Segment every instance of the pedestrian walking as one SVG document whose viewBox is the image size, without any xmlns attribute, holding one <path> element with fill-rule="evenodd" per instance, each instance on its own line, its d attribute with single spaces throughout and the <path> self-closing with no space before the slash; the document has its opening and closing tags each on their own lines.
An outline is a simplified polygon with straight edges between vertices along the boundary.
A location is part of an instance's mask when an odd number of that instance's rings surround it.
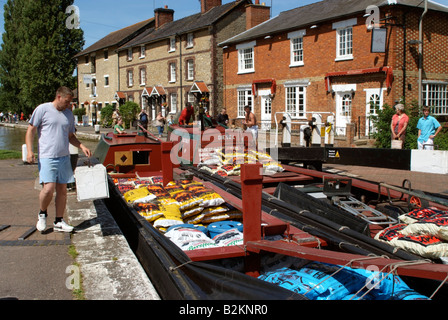
<svg viewBox="0 0 448 320">
<path fill-rule="evenodd" d="M 26 134 L 27 158 L 28 163 L 34 163 L 36 160 L 33 150 L 34 137 L 38 132 L 38 155 L 39 181 L 43 186 L 39 196 L 40 208 L 38 215 L 38 221 L 36 225 L 37 230 L 44 231 L 46 227 L 47 210 L 52 200 L 54 192 L 56 192 L 55 201 L 56 217 L 53 225 L 55 231 L 69 232 L 73 232 L 73 227 L 67 224 L 63 218 L 66 206 L 67 196 L 67 184 L 74 182 L 74 178 L 70 160 L 69 144 L 81 149 L 87 157 L 91 157 L 91 151 L 78 140 L 75 135 L 74 115 L 71 110 L 71 102 L 74 96 L 72 90 L 66 87 L 62 87 L 57 90 L 54 102 L 45 103 L 38 106 L 34 111 L 29 122 L 29 126 Z"/>
<path fill-rule="evenodd" d="M 166 120 L 164 116 L 163 118 L 162 112 L 159 112 L 156 118 L 156 126 L 158 130 L 158 137 L 161 138 L 164 131 L 164 128 Z"/>
<path fill-rule="evenodd" d="M 396 112 L 397 113 L 393 115 L 390 128 L 391 128 L 391 135 L 392 141 L 396 140 L 401 146 L 398 148 L 403 150 L 405 141 L 406 135 L 406 131 L 409 120 L 409 118 L 404 112 L 404 105 L 402 104 L 398 104 L 395 106 Z M 394 142 L 392 142 L 392 147 L 394 144 Z"/>
</svg>

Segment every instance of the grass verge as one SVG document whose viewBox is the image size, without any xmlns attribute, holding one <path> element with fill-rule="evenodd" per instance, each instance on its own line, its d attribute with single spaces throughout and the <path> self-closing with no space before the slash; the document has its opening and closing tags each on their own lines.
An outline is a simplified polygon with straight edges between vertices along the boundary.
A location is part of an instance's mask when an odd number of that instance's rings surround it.
<svg viewBox="0 0 448 320">
<path fill-rule="evenodd" d="M 9 150 L 0 150 L 0 160 L 13 159 L 20 159 L 22 158 L 22 154 L 21 151 Z"/>
</svg>

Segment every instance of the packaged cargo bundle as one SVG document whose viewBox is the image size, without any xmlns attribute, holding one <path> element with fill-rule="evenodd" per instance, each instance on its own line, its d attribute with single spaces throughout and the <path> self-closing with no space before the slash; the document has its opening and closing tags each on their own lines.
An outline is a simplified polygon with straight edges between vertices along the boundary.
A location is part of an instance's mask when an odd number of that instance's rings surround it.
<svg viewBox="0 0 448 320">
<path fill-rule="evenodd" d="M 180 248 L 185 251 L 205 248 L 216 247 L 215 242 L 211 239 L 204 233 L 198 229 L 194 229 L 183 226 L 171 228 L 164 234 L 168 238 Z"/>
<path fill-rule="evenodd" d="M 178 206 L 175 204 L 165 204 L 159 203 L 159 207 L 161 212 L 163 212 L 163 216 L 158 219 L 154 221 L 154 227 L 158 228 L 162 227 L 167 228 L 171 226 L 176 225 L 183 224 L 184 222 L 181 217 L 181 213 Z"/>
<path fill-rule="evenodd" d="M 202 200 L 194 195 L 193 193 L 187 190 L 183 190 L 172 194 L 171 197 L 179 204 L 179 208 L 182 212 L 183 211 L 190 209 L 201 204 Z"/>
<path fill-rule="evenodd" d="M 150 178 L 151 184 L 163 184 L 163 177 L 161 176 L 154 176 Z"/>
<path fill-rule="evenodd" d="M 217 168 L 217 173 L 221 173 L 221 171 L 224 175 L 225 176 L 239 176 L 241 173 L 240 169 L 241 167 L 242 166 L 238 165 L 226 164 L 228 165 L 223 165 Z"/>
<path fill-rule="evenodd" d="M 417 222 L 422 219 L 440 215 L 448 215 L 446 212 L 432 208 L 419 208 L 411 211 L 398 217 L 400 221 L 407 224 L 411 224 Z"/>
<path fill-rule="evenodd" d="M 121 195 L 123 195 L 127 192 L 135 189 L 135 186 L 132 184 L 118 184 L 117 187 Z"/>
<path fill-rule="evenodd" d="M 215 245 L 219 247 L 232 246 L 239 245 L 243 245 L 243 233 L 241 232 L 237 229 L 230 229 L 218 235 L 217 235 L 212 239 L 215 243 Z"/>
<path fill-rule="evenodd" d="M 199 206 L 196 206 L 189 209 L 182 211 L 181 210 L 182 219 L 186 219 L 199 214 L 204 210 L 204 208 Z"/>
<path fill-rule="evenodd" d="M 401 231 L 408 226 L 406 225 L 408 224 L 397 224 L 386 228 L 375 235 L 375 239 L 378 240 L 389 243 L 389 244 L 393 245 L 393 243 L 398 237 L 402 237 Z"/>
<path fill-rule="evenodd" d="M 149 222 L 152 222 L 164 216 L 164 212 L 163 212 L 158 204 L 154 202 L 151 202 L 147 203 L 140 203 L 134 204 L 134 207 L 137 212 Z"/>
<path fill-rule="evenodd" d="M 150 193 L 146 187 L 142 187 L 144 188 L 136 188 L 132 190 L 128 191 L 124 194 L 124 198 L 126 202 L 130 204 L 135 203 L 144 203 L 149 202 L 157 198 L 156 197 L 156 196 Z"/>
<path fill-rule="evenodd" d="M 322 263 L 312 262 L 298 269 L 281 268 L 275 271 L 261 275 L 259 279 L 273 283 L 290 290 L 304 295 L 312 300 L 388 300 L 392 299 L 397 300 L 427 300 L 428 298 L 411 289 L 400 277 L 393 274 L 389 274 L 361 269 L 357 269 Z"/>
<path fill-rule="evenodd" d="M 402 236 L 395 239 L 393 245 L 399 248 L 407 251 L 421 256 L 425 258 L 436 259 L 446 256 L 448 256 L 448 244 L 437 237 L 432 235 L 425 234 L 423 235 L 414 235 Z"/>
<path fill-rule="evenodd" d="M 431 216 L 427 218 L 420 219 L 420 220 L 407 226 L 403 231 L 402 229 L 402 234 L 406 236 L 413 235 L 430 235 L 435 236 L 443 240 L 448 240 L 448 215 L 434 215 L 436 216 Z"/>
<path fill-rule="evenodd" d="M 148 191 L 152 194 L 156 196 L 156 200 L 161 203 L 164 204 L 175 204 L 179 205 L 164 188 L 164 187 L 158 184 L 153 184 L 155 185 L 149 185 L 146 187 Z"/>
<path fill-rule="evenodd" d="M 201 200 L 200 204 L 198 205 L 205 208 L 209 207 L 213 207 L 221 205 L 225 203 L 225 201 L 219 194 L 214 191 L 210 189 L 205 188 L 203 185 L 189 184 L 185 186 L 185 190 L 186 190 L 190 192 L 197 198 Z"/>
</svg>

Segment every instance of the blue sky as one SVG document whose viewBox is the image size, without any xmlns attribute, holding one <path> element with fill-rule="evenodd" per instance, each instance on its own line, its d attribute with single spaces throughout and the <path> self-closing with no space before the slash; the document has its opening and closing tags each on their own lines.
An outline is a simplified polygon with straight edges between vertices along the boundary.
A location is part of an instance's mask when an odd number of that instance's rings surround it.
<svg viewBox="0 0 448 320">
<path fill-rule="evenodd" d="M 95 0 L 75 0 L 74 4 L 80 8 L 81 27 L 84 31 L 85 44 L 85 48 L 91 45 L 105 36 L 110 33 L 133 24 L 150 18 L 154 16 L 154 9 L 162 7 L 166 5 L 171 9 L 175 10 L 174 16 L 175 20 L 200 12 L 200 0 Z M 260 0 L 260 3 L 265 2 L 267 6 L 272 6 L 272 16 L 276 16 L 281 12 L 312 3 L 318 2 L 320 0 Z M 0 32 L 3 33 L 3 6 L 7 0 L 0 0 Z M 448 0 L 437 0 L 438 3 L 448 6 Z M 223 4 L 231 2 L 234 0 L 223 0 Z"/>
</svg>

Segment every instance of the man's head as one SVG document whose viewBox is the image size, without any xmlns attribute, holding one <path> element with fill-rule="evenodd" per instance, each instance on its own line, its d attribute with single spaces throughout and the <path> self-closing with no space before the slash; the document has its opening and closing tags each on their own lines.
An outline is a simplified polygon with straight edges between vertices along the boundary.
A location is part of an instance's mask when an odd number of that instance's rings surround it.
<svg viewBox="0 0 448 320">
<path fill-rule="evenodd" d="M 244 108 L 244 110 L 246 113 L 250 113 L 251 111 L 251 107 L 248 105 L 247 104 Z"/>
<path fill-rule="evenodd" d="M 74 95 L 72 90 L 66 87 L 60 87 L 57 91 L 54 103 L 55 107 L 60 111 L 69 108 L 73 99 Z"/>
<path fill-rule="evenodd" d="M 226 110 L 224 107 L 221 111 L 221 114 L 225 115 L 226 114 Z"/>
<path fill-rule="evenodd" d="M 187 102 L 186 105 L 186 109 L 191 110 L 193 108 L 190 102 Z"/>
</svg>

